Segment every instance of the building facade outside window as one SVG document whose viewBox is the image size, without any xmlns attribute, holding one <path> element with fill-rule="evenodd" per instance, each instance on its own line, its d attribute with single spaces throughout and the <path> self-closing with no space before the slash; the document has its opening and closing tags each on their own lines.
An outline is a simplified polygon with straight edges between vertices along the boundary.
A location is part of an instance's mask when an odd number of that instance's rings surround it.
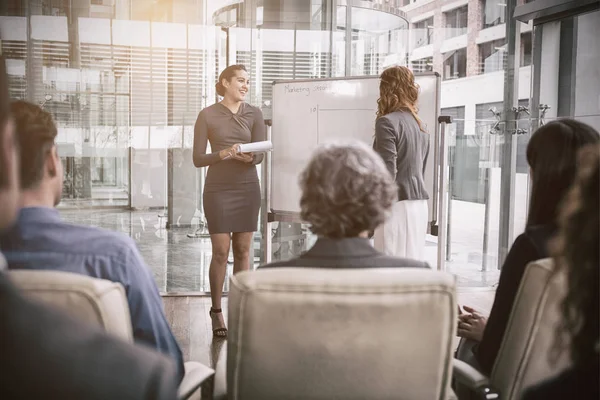
<svg viewBox="0 0 600 400">
<path fill-rule="evenodd" d="M 467 33 L 468 25 L 468 6 L 464 6 L 444 13 L 445 25 L 445 37 L 450 38 L 463 35 Z"/>
<path fill-rule="evenodd" d="M 481 0 L 482 20 L 482 28 L 484 29 L 492 27 L 497 25 L 504 24 L 506 20 L 506 6 L 502 0 Z"/>
<path fill-rule="evenodd" d="M 433 34 L 434 30 L 433 25 L 433 17 L 427 19 L 413 24 L 412 35 L 413 33 L 413 49 L 421 47 L 432 44 L 433 40 Z"/>
<path fill-rule="evenodd" d="M 504 39 L 494 41 L 485 43 L 479 45 L 480 73 L 489 73 L 503 70 L 506 62 L 506 40 Z"/>
<path fill-rule="evenodd" d="M 433 57 L 428 57 L 420 59 L 416 60 L 411 61 L 411 67 L 414 73 L 422 73 L 429 72 L 433 71 Z"/>
<path fill-rule="evenodd" d="M 521 35 L 521 42 L 520 65 L 521 67 L 528 66 L 532 64 L 532 32 L 528 32 Z"/>
<path fill-rule="evenodd" d="M 452 51 L 444 54 L 443 57 L 444 60 L 443 65 L 443 79 L 446 80 L 461 78 L 466 77 L 467 67 L 467 48 Z"/>
</svg>

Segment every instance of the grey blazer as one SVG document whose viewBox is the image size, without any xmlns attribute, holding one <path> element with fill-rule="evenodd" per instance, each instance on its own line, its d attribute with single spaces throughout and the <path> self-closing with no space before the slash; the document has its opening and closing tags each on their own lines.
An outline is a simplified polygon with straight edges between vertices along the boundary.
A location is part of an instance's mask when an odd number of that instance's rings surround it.
<svg viewBox="0 0 600 400">
<path fill-rule="evenodd" d="M 395 268 L 399 267 L 420 268 L 430 268 L 426 262 L 406 258 L 390 257 L 378 251 L 371 246 L 368 239 L 356 237 L 350 238 L 335 239 L 320 237 L 310 249 L 299 257 L 286 261 L 276 262 L 260 266 L 258 269 L 280 267 L 309 267 L 332 268 Z"/>
<path fill-rule="evenodd" d="M 376 152 L 380 154 L 398 186 L 398 200 L 419 200 L 430 199 L 425 187 L 424 178 L 423 177 L 430 147 L 430 135 L 421 131 L 417 122 L 410 112 L 396 111 L 376 119 L 375 137 L 373 147 Z"/>
</svg>

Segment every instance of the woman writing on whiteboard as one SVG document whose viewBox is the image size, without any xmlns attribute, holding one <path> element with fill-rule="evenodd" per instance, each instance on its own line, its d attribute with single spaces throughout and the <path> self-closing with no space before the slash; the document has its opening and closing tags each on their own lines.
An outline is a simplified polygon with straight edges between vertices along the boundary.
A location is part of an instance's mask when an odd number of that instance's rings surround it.
<svg viewBox="0 0 600 400">
<path fill-rule="evenodd" d="M 417 114 L 417 105 L 419 88 L 411 71 L 407 67 L 395 66 L 383 71 L 380 78 L 380 93 L 375 130 L 374 149 L 380 154 L 398 186 L 398 202 L 392 207 L 391 216 L 374 233 L 375 247 L 388 255 L 423 260 L 428 216 L 427 195 L 423 177 L 429 150 L 429 137 L 422 122 Z"/>
<path fill-rule="evenodd" d="M 221 309 L 221 297 L 231 242 L 233 246 L 234 264 L 233 273 L 248 269 L 249 265 L 254 231 L 256 231 L 261 198 L 259 182 L 256 167 L 263 159 L 263 154 L 239 153 L 240 144 L 265 140 L 265 127 L 262 112 L 244 101 L 249 87 L 248 73 L 243 65 L 232 65 L 223 70 L 216 85 L 216 92 L 223 97 L 222 101 L 206 108 L 200 112 L 194 127 L 193 162 L 196 167 L 209 166 L 203 193 L 203 206 L 212 245 L 212 257 L 209 272 L 212 306 L 210 312 L 214 336 L 225 337 L 227 333 Z M 206 154 L 207 142 L 210 141 L 211 153 Z"/>
</svg>

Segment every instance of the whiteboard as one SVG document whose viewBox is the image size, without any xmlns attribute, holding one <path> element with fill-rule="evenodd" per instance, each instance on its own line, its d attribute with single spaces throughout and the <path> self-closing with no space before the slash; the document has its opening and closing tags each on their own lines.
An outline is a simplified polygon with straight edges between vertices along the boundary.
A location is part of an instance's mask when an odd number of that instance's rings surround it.
<svg viewBox="0 0 600 400">
<path fill-rule="evenodd" d="M 273 151 L 271 157 L 271 185 L 269 206 L 272 213 L 299 213 L 301 192 L 298 181 L 300 174 L 308 162 L 313 152 L 319 144 L 356 139 L 364 142 L 372 146 L 374 134 L 377 105 L 379 94 L 379 76 L 368 76 L 309 80 L 277 81 L 273 83 L 273 108 L 271 138 L 273 145 Z M 425 181 L 429 197 L 429 220 L 432 221 L 434 145 L 437 132 L 437 119 L 439 112 L 439 93 L 440 83 L 439 74 L 415 74 L 416 81 L 420 87 L 419 104 L 419 116 L 425 124 L 426 129 L 430 136 L 430 147 L 425 176 Z"/>
</svg>

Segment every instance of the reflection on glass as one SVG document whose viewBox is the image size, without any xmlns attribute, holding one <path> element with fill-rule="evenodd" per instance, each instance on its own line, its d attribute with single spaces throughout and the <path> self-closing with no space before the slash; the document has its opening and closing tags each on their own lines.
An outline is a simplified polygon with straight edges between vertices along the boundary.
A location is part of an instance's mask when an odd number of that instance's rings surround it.
<svg viewBox="0 0 600 400">
<path fill-rule="evenodd" d="M 494 114 L 497 106 L 501 107 L 502 103 L 477 104 L 475 111 L 478 120 L 464 120 L 465 107 L 443 108 L 442 114 L 454 117 L 453 124 L 449 126 L 448 214 L 446 253 L 446 266 L 449 271 L 457 275 L 461 286 L 486 286 L 496 284 L 498 277 L 498 243 L 499 237 L 501 178 L 501 150 L 504 140 L 502 132 L 495 129 L 496 119 Z M 517 136 L 517 170 L 515 174 L 514 215 L 514 238 L 524 230 L 528 204 L 529 174 L 525 153 L 529 137 L 529 118 L 523 117 L 518 124 L 526 133 Z M 428 260 L 434 263 L 438 248 L 429 246 L 428 251 Z M 438 238 L 428 237 L 435 242 Z"/>
<path fill-rule="evenodd" d="M 316 239 L 309 230 L 307 225 L 299 223 L 280 222 L 272 224 L 272 238 L 273 248 L 272 261 L 284 261 L 299 256 L 309 248 L 310 248 Z"/>
</svg>

